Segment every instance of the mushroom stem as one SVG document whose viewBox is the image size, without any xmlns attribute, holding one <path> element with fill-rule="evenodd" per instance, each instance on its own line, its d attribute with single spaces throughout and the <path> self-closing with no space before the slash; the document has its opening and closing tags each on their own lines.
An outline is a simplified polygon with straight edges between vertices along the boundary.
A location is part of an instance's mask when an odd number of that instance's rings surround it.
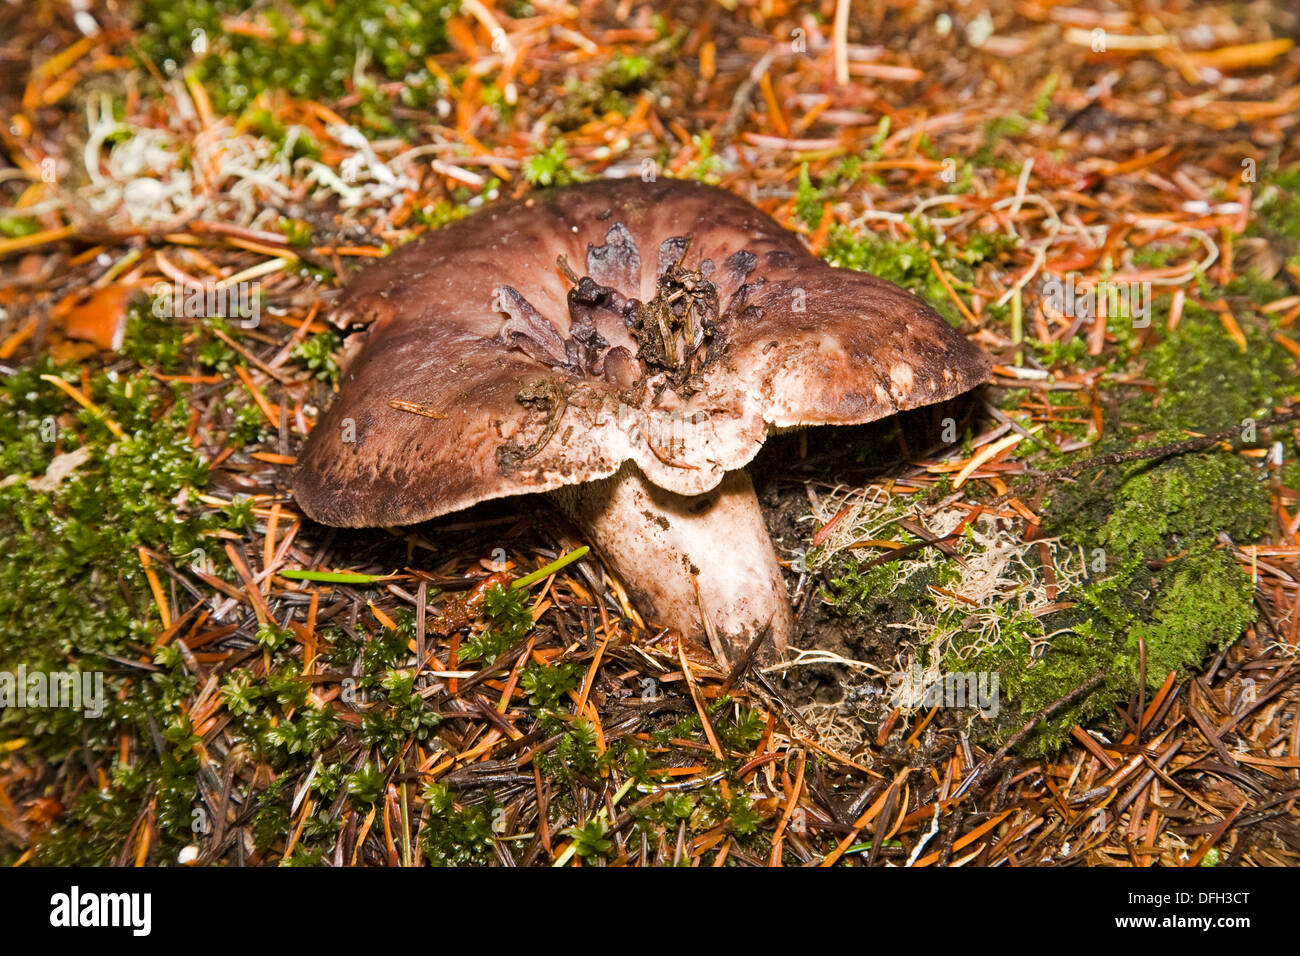
<svg viewBox="0 0 1300 956">
<path fill-rule="evenodd" d="M 783 656 L 793 628 L 790 605 L 777 560 L 751 480 L 743 469 L 728 472 L 717 487 L 701 495 L 683 496 L 652 485 L 635 464 L 628 462 L 612 477 L 582 485 L 569 486 L 552 493 L 553 500 L 584 531 L 628 587 L 634 602 L 651 623 L 676 629 L 685 636 L 704 643 L 709 637 L 702 612 L 733 665 L 761 628 L 771 624 L 771 637 L 759 650 L 765 660 Z"/>
</svg>

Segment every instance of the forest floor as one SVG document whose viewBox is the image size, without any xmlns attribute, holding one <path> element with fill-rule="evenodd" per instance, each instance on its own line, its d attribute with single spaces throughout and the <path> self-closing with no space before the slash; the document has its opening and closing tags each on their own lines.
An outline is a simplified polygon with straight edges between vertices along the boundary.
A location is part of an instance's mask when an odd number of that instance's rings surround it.
<svg viewBox="0 0 1300 956">
<path fill-rule="evenodd" d="M 849 2 L 514 3 L 142 1 L 79 12 L 52 1 L 0 7 L 0 673 L 103 675 L 102 707 L 7 706 L 0 716 L 0 861 L 22 864 L 989 865 L 1300 865 L 1300 50 L 1300 16 L 1287 3 L 1253 3 L 1240 23 L 1213 5 Z M 337 386 L 344 337 L 328 320 L 335 295 L 357 269 L 423 232 L 528 190 L 613 175 L 704 179 L 751 199 L 831 263 L 880 275 L 920 294 L 997 362 L 992 383 L 969 397 L 872 425 L 775 437 L 752 467 L 797 613 L 797 646 L 788 664 L 727 675 L 707 650 L 646 625 L 609 571 L 567 522 L 531 499 L 505 499 L 414 528 L 341 531 L 304 519 L 290 492 L 296 454 Z M 223 300 L 188 319 L 163 309 L 174 289 L 255 290 L 255 322 Z"/>
</svg>

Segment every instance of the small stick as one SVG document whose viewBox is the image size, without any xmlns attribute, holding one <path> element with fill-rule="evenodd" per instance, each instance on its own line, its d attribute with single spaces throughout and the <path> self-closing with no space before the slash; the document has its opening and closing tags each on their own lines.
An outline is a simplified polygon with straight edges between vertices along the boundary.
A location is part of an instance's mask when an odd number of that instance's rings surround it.
<svg viewBox="0 0 1300 956">
<path fill-rule="evenodd" d="M 1074 464 L 1043 472 L 1028 471 L 1024 473 L 1038 485 L 1057 479 L 1071 477 L 1080 471 L 1090 471 L 1135 461 L 1160 459 L 1200 451 L 1227 440 L 1240 433 L 1241 425 L 1234 425 L 1211 434 L 1155 447 L 1096 456 Z M 1262 419 L 1255 423 L 1257 428 L 1266 428 L 1300 419 L 1300 408 L 1293 408 L 1287 412 Z M 1010 491 L 987 503 L 986 507 L 995 507 L 1015 497 L 1020 492 Z"/>
<path fill-rule="evenodd" d="M 719 696 L 725 696 L 736 683 L 740 680 L 751 665 L 758 649 L 762 642 L 771 634 L 771 623 L 769 622 L 762 627 L 735 664 L 721 686 L 719 692 Z"/>
<path fill-rule="evenodd" d="M 1106 674 L 1105 670 L 1099 670 L 1096 674 L 1061 698 L 1039 711 L 997 751 L 991 759 L 983 762 L 975 770 L 969 780 L 960 787 L 954 796 L 958 796 L 975 785 L 979 780 L 987 768 L 1000 762 L 1011 750 L 1025 739 L 1039 724 L 1059 711 L 1085 697 L 1105 680 Z"/>
</svg>

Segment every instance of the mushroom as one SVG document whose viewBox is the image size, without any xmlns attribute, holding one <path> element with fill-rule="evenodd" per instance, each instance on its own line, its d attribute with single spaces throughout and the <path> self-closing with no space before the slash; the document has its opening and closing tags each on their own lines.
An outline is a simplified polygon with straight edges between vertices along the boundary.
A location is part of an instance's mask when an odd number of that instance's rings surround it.
<svg viewBox="0 0 1300 956">
<path fill-rule="evenodd" d="M 353 527 L 413 524 L 501 497 L 543 492 L 580 527 L 624 583 L 643 616 L 734 657 L 770 626 L 766 659 L 783 654 L 794 624 L 779 564 L 746 467 L 772 433 L 811 425 L 863 423 L 953 397 L 987 380 L 987 358 L 915 295 L 874 276 L 826 265 L 804 249 L 799 239 L 753 205 L 722 189 L 685 181 L 606 180 L 541 193 L 488 208 L 406 245 L 359 275 L 345 292 L 335 321 L 371 324 L 343 377 L 340 393 L 310 434 L 295 481 L 295 496 L 308 516 L 327 525 Z"/>
</svg>

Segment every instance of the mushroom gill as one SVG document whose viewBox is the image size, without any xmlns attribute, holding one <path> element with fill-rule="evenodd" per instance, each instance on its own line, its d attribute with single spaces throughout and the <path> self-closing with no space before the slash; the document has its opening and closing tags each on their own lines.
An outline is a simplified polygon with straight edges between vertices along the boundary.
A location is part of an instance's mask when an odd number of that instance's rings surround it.
<svg viewBox="0 0 1300 956">
<path fill-rule="evenodd" d="M 600 181 L 497 205 L 407 245 L 360 275 L 349 287 L 335 321 L 370 324 L 363 345 L 345 372 L 340 394 L 311 433 L 295 482 L 296 495 L 309 517 L 336 526 L 413 524 L 504 495 L 546 492 L 585 532 L 625 583 L 646 619 L 700 639 L 712 630 L 730 655 L 770 624 L 775 654 L 783 653 L 793 625 L 780 570 L 746 467 L 771 432 L 800 426 L 862 423 L 955 396 L 987 379 L 987 359 L 914 295 L 876 277 L 828 266 L 805 251 L 798 238 L 744 200 L 720 189 L 689 182 Z"/>
</svg>

